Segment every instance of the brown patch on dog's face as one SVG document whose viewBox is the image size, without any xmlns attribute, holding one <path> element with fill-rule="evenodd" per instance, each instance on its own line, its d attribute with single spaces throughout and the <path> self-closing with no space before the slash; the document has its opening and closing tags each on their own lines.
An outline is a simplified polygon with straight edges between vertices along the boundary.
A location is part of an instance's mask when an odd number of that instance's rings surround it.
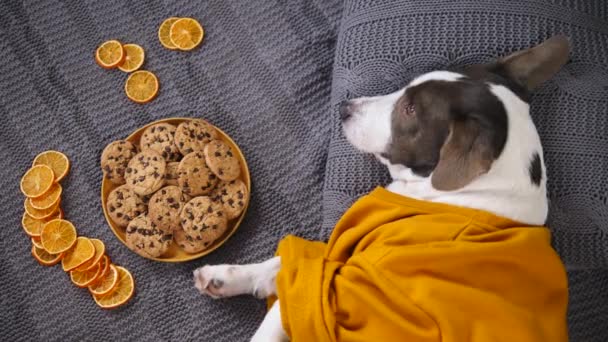
<svg viewBox="0 0 608 342">
<path fill-rule="evenodd" d="M 436 189 L 446 191 L 455 190 L 464 186 L 489 170 L 494 160 L 499 157 L 506 143 L 508 127 L 508 119 L 504 105 L 490 90 L 489 84 L 504 85 L 524 101 L 529 102 L 529 92 L 550 78 L 567 62 L 570 48 L 567 38 L 563 36 L 555 36 L 532 48 L 518 52 L 489 64 L 472 66 L 460 72 L 464 77 L 455 81 L 430 80 L 407 88 L 403 95 L 398 99 L 391 115 L 391 141 L 382 156 L 386 158 L 393 164 L 401 164 L 410 169 L 419 176 L 427 177 L 432 174 L 431 182 Z"/>
<path fill-rule="evenodd" d="M 505 106 L 493 91 L 494 87 L 505 87 L 522 100 L 528 102 L 530 92 L 554 75 L 568 59 L 569 43 L 564 36 L 556 36 L 535 47 L 515 53 L 492 63 L 472 66 L 454 73 L 442 71 L 427 73 L 417 78 L 404 88 L 388 95 L 358 98 L 347 101 L 340 106 L 340 115 L 345 136 L 350 143 L 361 151 L 384 157 L 393 165 L 402 165 L 421 177 L 431 176 L 431 183 L 437 190 L 450 191 L 463 187 L 482 174 L 488 171 L 505 147 L 508 129 L 508 120 Z M 504 101 L 516 101 L 507 95 Z M 512 115 L 528 115 L 528 113 L 508 113 Z"/>
<path fill-rule="evenodd" d="M 501 153 L 505 143 L 507 134 L 507 117 L 504 107 L 498 98 L 494 96 L 483 82 L 463 78 L 457 81 L 428 81 L 416 86 L 409 87 L 396 104 L 392 114 L 392 139 L 384 156 L 393 164 L 401 164 L 411 169 L 415 174 L 425 177 L 433 174 L 432 181 L 434 187 L 440 190 L 454 190 L 467 184 L 476 177 L 488 171 L 492 163 Z"/>
<path fill-rule="evenodd" d="M 446 89 L 445 82 L 431 81 L 415 87 L 409 88 L 401 97 L 396 104 L 391 117 L 391 132 L 392 140 L 384 157 L 394 164 L 400 164 L 412 169 L 414 173 L 423 176 L 427 176 L 433 171 L 439 160 L 439 152 L 449 133 L 450 123 L 450 106 L 444 93 Z"/>
</svg>

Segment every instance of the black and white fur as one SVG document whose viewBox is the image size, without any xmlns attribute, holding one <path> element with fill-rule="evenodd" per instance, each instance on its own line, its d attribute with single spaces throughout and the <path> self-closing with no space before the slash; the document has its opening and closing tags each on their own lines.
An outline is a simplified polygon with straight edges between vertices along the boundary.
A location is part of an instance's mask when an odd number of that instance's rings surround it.
<svg viewBox="0 0 608 342">
<path fill-rule="evenodd" d="M 529 104 L 517 96 L 505 86 L 490 84 L 489 89 L 502 103 L 507 113 L 508 126 L 506 143 L 499 158 L 495 160 L 491 169 L 457 191 L 442 191 L 435 189 L 431 183 L 431 177 L 418 176 L 409 168 L 403 165 L 391 163 L 380 155 L 391 138 L 390 129 L 387 125 L 390 121 L 390 115 L 396 99 L 403 95 L 407 87 L 391 94 L 377 97 L 355 99 L 351 101 L 357 107 L 357 112 L 348 121 L 344 122 L 344 132 L 348 140 L 359 150 L 374 154 L 387 167 L 394 181 L 386 188 L 393 192 L 417 199 L 485 210 L 524 223 L 539 225 L 544 224 L 548 210 L 546 195 L 546 173 L 541 142 L 529 113 Z M 458 73 L 446 71 L 435 71 L 423 75 L 413 80 L 408 87 L 418 85 L 431 80 L 437 81 L 456 82 L 467 76 Z M 540 159 L 540 183 L 536 184 L 529 172 L 531 164 L 537 155 Z"/>
<path fill-rule="evenodd" d="M 546 219 L 548 208 L 546 193 L 546 174 L 541 142 L 529 112 L 529 92 L 554 75 L 569 58 L 569 42 L 564 36 L 556 36 L 533 48 L 519 52 L 490 64 L 473 66 L 462 71 L 435 71 L 417 77 L 404 88 L 388 95 L 354 99 L 343 104 L 340 109 L 344 133 L 350 143 L 363 152 L 374 154 L 389 170 L 394 181 L 387 187 L 391 192 L 418 199 L 484 210 L 525 224 L 542 225 Z M 281 267 L 280 256 L 258 264 L 204 266 L 194 271 L 195 286 L 203 294 L 216 298 L 247 294 L 252 294 L 260 298 L 276 294 L 275 278 Z M 251 341 L 285 341 L 287 337 L 282 328 L 279 306 L 276 301 Z M 457 153 L 465 153 L 452 158 L 446 172 L 439 176 L 439 166 L 447 157 L 450 139 L 456 139 Z M 403 149 L 409 139 L 419 139 L 425 143 L 412 146 L 428 149 L 417 155 Z M 506 114 L 506 121 L 501 121 L 498 114 L 494 123 L 485 121 L 484 110 L 497 111 Z M 456 125 L 471 127 L 462 137 L 454 137 Z M 434 134 L 428 130 L 448 130 L 431 139 L 413 135 Z M 485 144 L 476 158 L 468 157 L 469 150 L 475 152 L 476 144 Z M 404 137 L 402 125 L 410 126 L 413 137 Z M 490 138 L 470 139 L 469 134 L 485 134 Z M 449 179 L 451 174 L 458 175 L 462 179 Z M 465 163 L 476 163 L 470 169 Z M 406 120 L 419 120 L 416 124 Z"/>
</svg>

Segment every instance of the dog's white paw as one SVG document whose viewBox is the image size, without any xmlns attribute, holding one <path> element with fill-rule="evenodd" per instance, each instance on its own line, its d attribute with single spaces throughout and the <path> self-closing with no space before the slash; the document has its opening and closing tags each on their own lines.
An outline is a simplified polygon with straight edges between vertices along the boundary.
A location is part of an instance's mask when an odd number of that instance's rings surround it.
<svg viewBox="0 0 608 342">
<path fill-rule="evenodd" d="M 194 278 L 195 286 L 202 294 L 210 296 L 214 298 L 220 298 L 246 294 L 252 294 L 259 298 L 265 298 L 276 293 L 275 279 L 280 265 L 280 258 L 274 258 L 263 263 L 246 265 L 219 265 L 213 266 L 207 265 L 194 271 Z"/>
<path fill-rule="evenodd" d="M 199 268 L 194 271 L 194 278 L 195 286 L 201 294 L 207 295 L 213 298 L 220 298 L 233 296 L 248 293 L 246 283 L 248 279 L 239 279 L 242 278 L 238 273 L 238 266 L 224 265 L 213 266 L 207 265 L 206 266 Z"/>
</svg>

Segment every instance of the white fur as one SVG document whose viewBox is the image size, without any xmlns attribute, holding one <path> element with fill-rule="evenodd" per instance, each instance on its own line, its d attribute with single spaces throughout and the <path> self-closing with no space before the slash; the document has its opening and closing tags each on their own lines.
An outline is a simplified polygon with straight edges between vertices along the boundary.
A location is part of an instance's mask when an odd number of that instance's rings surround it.
<svg viewBox="0 0 608 342">
<path fill-rule="evenodd" d="M 289 341 L 288 337 L 282 327 L 282 324 L 280 311 L 279 300 L 277 300 L 273 305 L 266 315 L 262 323 L 252 338 L 250 342 L 276 342 Z"/>
<path fill-rule="evenodd" d="M 208 295 L 214 298 L 220 298 L 246 294 L 254 295 L 259 298 L 265 298 L 276 293 L 276 289 L 275 278 L 280 268 L 280 257 L 275 257 L 262 263 L 245 265 L 219 265 L 211 266 L 207 265 L 197 269 L 193 272 L 194 274 L 195 287 L 203 294 Z"/>
<path fill-rule="evenodd" d="M 421 84 L 421 83 L 433 80 L 452 81 L 456 81 L 464 76 L 460 75 L 462 74 L 448 71 L 438 70 L 439 71 L 434 71 L 420 75 L 410 82 L 406 88 L 416 86 Z"/>
<path fill-rule="evenodd" d="M 193 271 L 195 286 L 202 294 L 207 295 L 215 299 L 245 294 L 252 294 L 259 298 L 265 298 L 272 295 L 276 295 L 276 276 L 280 268 L 281 261 L 280 257 L 275 257 L 261 263 L 246 265 L 219 265 L 211 266 L 207 265 Z M 276 342 L 287 341 L 288 338 L 282 327 L 280 312 L 279 301 L 277 300 L 273 305 L 266 315 L 262 323 L 251 340 L 253 342 Z"/>
<path fill-rule="evenodd" d="M 390 141 L 391 133 L 391 113 L 395 103 L 403 93 L 404 88 L 393 93 L 383 96 L 370 97 L 352 100 L 352 104 L 358 109 L 348 121 L 344 123 L 344 131 L 350 141 L 357 141 L 361 150 L 367 153 L 381 153 Z M 375 115 L 360 115 L 357 113 L 366 113 L 368 112 L 378 113 Z"/>
<path fill-rule="evenodd" d="M 429 177 L 421 177 L 413 174 L 411 170 L 401 165 L 394 165 L 380 156 L 391 139 L 391 114 L 395 104 L 407 87 L 388 95 L 363 98 L 352 100 L 356 107 L 356 112 L 343 126 L 346 137 L 353 145 L 362 151 L 375 154 L 380 161 L 387 166 L 394 181 L 386 188 L 396 193 L 419 199 L 485 210 L 524 223 L 540 225 L 544 223 L 547 214 L 546 183 L 546 173 L 540 139 L 529 114 L 529 106 L 508 89 L 499 85 L 490 85 L 491 92 L 499 98 L 505 107 L 508 118 L 508 133 L 503 151 L 487 173 L 479 177 L 461 189 L 449 192 L 439 191 L 433 188 Z M 195 286 L 201 293 L 216 298 L 247 294 L 253 294 L 261 298 L 276 294 L 275 278 L 280 268 L 280 258 L 276 257 L 262 263 L 238 266 L 231 265 L 205 266 L 194 271 Z M 260 342 L 275 342 L 286 341 L 287 337 L 282 327 L 278 300 L 269 311 L 251 341 Z M 411 82 L 408 86 L 413 86 L 431 80 L 455 81 L 463 76 L 459 74 L 445 71 L 437 71 L 422 75 Z M 542 171 L 542 180 L 540 186 L 533 185 L 530 179 L 528 168 L 532 157 L 535 152 L 541 157 Z"/>
<path fill-rule="evenodd" d="M 404 88 L 387 95 L 371 97 L 365 97 L 351 100 L 352 105 L 356 107 L 357 109 L 349 120 L 343 123 L 343 130 L 348 140 L 359 149 L 364 152 L 378 154 L 384 151 L 391 138 L 391 116 L 395 103 L 403 94 L 407 88 Z M 455 81 L 463 76 L 456 73 L 445 71 L 434 71 L 420 76 L 413 80 L 409 86 L 414 86 L 429 80 L 434 80 Z"/>
<path fill-rule="evenodd" d="M 398 98 L 393 94 L 403 94 L 406 88 L 385 97 L 377 97 L 357 99 L 367 105 L 356 107 L 357 111 L 344 127 L 344 133 L 349 142 L 362 151 L 374 153 L 379 160 L 387 166 L 393 181 L 386 189 L 399 194 L 418 199 L 484 210 L 527 224 L 540 225 L 544 224 L 548 210 L 548 204 L 546 196 L 546 174 L 540 139 L 529 113 L 529 105 L 504 86 L 490 85 L 490 91 L 500 99 L 506 110 L 508 121 L 508 131 L 505 146 L 499 158 L 495 160 L 488 173 L 482 175 L 463 188 L 448 192 L 436 190 L 431 183 L 431 177 L 421 177 L 416 175 L 409 169 L 401 165 L 394 165 L 379 155 L 380 151 L 384 151 L 391 138 L 390 115 Z M 425 74 L 411 82 L 409 86 L 417 85 L 430 80 L 455 81 L 464 76 L 455 73 L 438 71 Z M 541 156 L 542 172 L 542 180 L 540 186 L 533 185 L 530 179 L 528 168 L 535 151 Z M 375 127 L 384 127 L 387 131 L 379 134 L 374 130 L 368 134 L 360 133 L 366 129 L 362 125 L 368 122 L 375 122 Z M 379 107 L 374 105 L 375 100 L 383 104 Z M 387 112 L 377 113 L 378 108 Z M 387 105 L 386 101 L 392 101 L 392 105 Z M 384 124 L 377 122 L 384 119 Z"/>
</svg>

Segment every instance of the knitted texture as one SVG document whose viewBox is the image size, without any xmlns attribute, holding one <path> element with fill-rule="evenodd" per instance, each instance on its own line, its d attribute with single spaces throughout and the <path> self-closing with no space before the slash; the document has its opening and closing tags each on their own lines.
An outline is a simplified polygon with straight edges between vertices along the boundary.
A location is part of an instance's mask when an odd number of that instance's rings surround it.
<svg viewBox="0 0 608 342">
<path fill-rule="evenodd" d="M 205 264 L 258 262 L 272 256 L 279 238 L 290 233 L 306 238 L 325 239 L 344 210 L 360 195 L 389 180 L 387 173 L 371 158 L 354 151 L 341 136 L 335 109 L 339 101 L 358 96 L 388 93 L 406 84 L 414 75 L 434 69 L 480 62 L 533 44 L 557 32 L 569 34 L 574 44 L 573 61 L 551 82 L 544 85 L 534 98 L 532 111 L 545 145 L 551 195 L 551 222 L 558 251 L 568 263 L 578 268 L 570 273 L 571 301 L 569 318 L 571 341 L 608 341 L 608 259 L 606 229 L 607 102 L 608 10 L 604 0 L 482 1 L 325 0 L 205 1 L 85 1 L 0 1 L 0 183 L 5 197 L 0 204 L 1 239 L 0 264 L 0 339 L 4 341 L 247 341 L 262 320 L 265 310 L 262 302 L 246 296 L 217 301 L 199 295 L 192 285 L 192 270 Z M 173 116 L 204 117 L 228 132 L 242 148 L 249 164 L 253 183 L 251 205 L 241 228 L 222 248 L 199 260 L 181 264 L 164 264 L 141 258 L 122 245 L 110 231 L 101 212 L 99 158 L 104 145 L 151 121 Z M 36 154 L 49 148 L 65 152 L 72 160 L 72 170 L 64 183 L 63 210 L 82 235 L 103 239 L 113 261 L 130 269 L 137 283 L 135 296 L 127 306 L 114 311 L 99 310 L 86 290 L 75 288 L 59 267 L 43 268 L 29 254 L 30 243 L 20 227 L 23 199 L 17 184 Z M 162 86 L 158 98 L 144 106 L 129 102 L 123 92 L 125 73 L 100 69 L 93 60 L 94 49 L 108 38 L 137 43 L 146 49 L 146 69 L 156 73 Z M 190 52 L 168 51 L 157 40 L 157 27 L 168 16 L 190 16 L 199 19 L 207 31 L 201 48 Z"/>
<path fill-rule="evenodd" d="M 279 239 L 290 232 L 308 238 L 318 238 L 321 225 L 322 184 L 329 136 L 329 105 L 334 43 L 342 1 L 134 1 L 79 1 L 0 1 L 0 165 L 2 172 L 0 187 L 5 197 L 0 202 L 1 242 L 0 259 L 0 341 L 247 341 L 265 316 L 264 303 L 249 296 L 217 301 L 201 296 L 193 285 L 192 270 L 206 264 L 259 262 L 272 256 Z M 118 241 L 103 218 L 100 199 L 101 170 L 99 164 L 102 148 L 113 140 L 123 138 L 138 127 L 155 120 L 175 116 L 204 117 L 230 134 L 243 150 L 248 162 L 253 183 L 251 203 L 245 220 L 235 235 L 220 249 L 203 258 L 182 264 L 159 263 L 139 257 Z M 24 200 L 18 182 L 38 152 L 54 148 L 68 154 L 73 166 L 64 184 L 62 207 L 81 235 L 103 239 L 113 262 L 128 268 L 136 280 L 136 294 L 127 306 L 110 312 L 99 309 L 87 291 L 73 286 L 60 267 L 40 267 L 30 254 L 30 242 L 20 226 Z M 123 92 L 127 74 L 117 70 L 107 71 L 96 65 L 93 54 L 98 45 L 109 38 L 142 45 L 146 52 L 145 69 L 155 72 L 160 82 L 160 95 L 150 104 L 138 105 L 128 100 Z M 171 15 L 196 17 L 207 31 L 201 47 L 189 53 L 162 49 L 156 34 L 160 23 Z"/>
<path fill-rule="evenodd" d="M 569 36 L 573 45 L 571 60 L 552 81 L 545 83 L 532 98 L 531 113 L 541 136 L 548 171 L 550 206 L 549 225 L 553 232 L 553 244 L 570 270 L 570 295 L 569 325 L 571 341 L 608 341 L 608 179 L 606 175 L 608 164 L 608 65 L 608 4 L 605 0 L 585 1 L 565 0 L 543 1 L 459 1 L 347 0 L 345 4 L 337 43 L 331 104 L 334 117 L 324 187 L 324 210 L 323 233 L 328 235 L 343 210 L 362 194 L 367 192 L 377 184 L 386 184 L 390 179 L 384 167 L 370 157 L 361 155 L 346 141 L 339 126 L 337 107 L 343 100 L 357 97 L 387 94 L 402 87 L 418 74 L 429 71 L 486 62 L 509 53 L 532 46 L 555 34 L 562 33 Z"/>
</svg>

